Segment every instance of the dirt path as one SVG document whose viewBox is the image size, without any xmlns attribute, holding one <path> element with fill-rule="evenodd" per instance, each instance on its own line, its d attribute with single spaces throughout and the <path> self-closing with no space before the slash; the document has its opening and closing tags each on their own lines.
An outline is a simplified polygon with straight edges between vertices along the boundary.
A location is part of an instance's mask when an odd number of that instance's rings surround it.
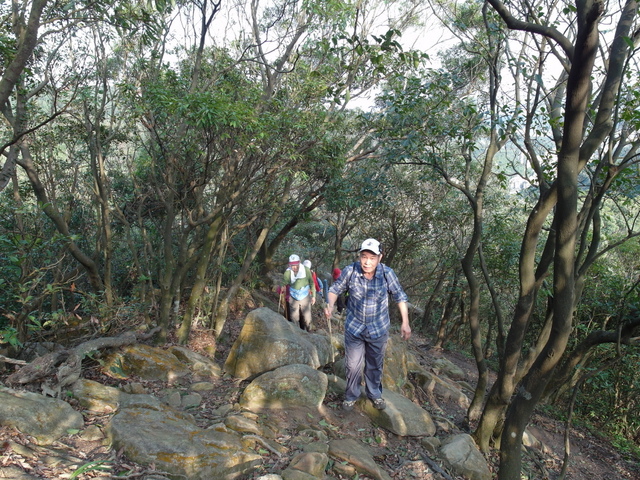
<svg viewBox="0 0 640 480">
<path fill-rule="evenodd" d="M 640 459 L 636 459 L 635 463 L 625 460 L 609 442 L 599 439 L 583 428 L 572 427 L 569 436 L 569 466 L 566 477 L 567 480 L 640 480 Z M 533 416 L 528 430 L 543 445 L 541 450 L 528 448 L 523 456 L 524 465 L 523 478 L 554 480 L 559 477 L 565 453 L 565 424 L 539 412 Z M 419 336 L 413 336 L 412 341 L 412 349 L 420 359 L 421 363 L 429 368 L 437 358 L 446 358 L 465 372 L 467 380 L 471 385 L 475 386 L 477 371 L 474 360 L 459 353 L 445 350 L 437 350 L 429 348 L 427 341 Z M 465 412 L 455 404 L 435 400 L 436 404 L 432 407 L 442 411 L 453 420 L 456 425 L 462 425 Z M 491 385 L 495 379 L 495 373 L 491 372 L 489 384 Z M 497 452 L 493 461 L 497 462 Z M 497 469 L 497 463 L 493 467 Z"/>
<path fill-rule="evenodd" d="M 28 438 L 7 427 L 0 427 L 0 478 L 33 479 L 47 479 L 68 478 L 81 466 L 94 465 L 96 469 L 88 469 L 79 479 L 115 478 L 119 475 L 143 479 L 152 472 L 149 467 L 133 463 L 98 440 L 87 440 L 78 435 L 69 436 L 54 449 L 35 447 Z M 328 395 L 319 411 L 271 412 L 270 416 L 280 425 L 283 439 L 293 438 L 300 429 L 324 424 L 337 435 L 357 438 L 370 448 L 377 463 L 384 468 L 393 479 L 441 480 L 445 478 L 463 480 L 449 472 L 444 476 L 437 472 L 438 465 L 427 457 L 425 448 L 417 438 L 398 437 L 372 424 L 365 415 L 357 411 L 345 412 L 340 409 L 342 398 L 335 395 Z M 581 429 L 573 428 L 570 435 L 571 455 L 566 480 L 640 480 L 640 458 L 633 463 L 624 459 L 610 444 Z M 538 412 L 533 418 L 529 431 L 543 444 L 543 449 L 527 449 L 523 454 L 523 479 L 538 480 L 555 480 L 559 478 L 564 454 L 564 425 Z M 443 438 L 447 435 L 464 431 L 465 410 L 456 403 L 445 401 L 418 389 L 418 401 L 432 416 L 438 425 L 437 437 Z M 475 385 L 476 371 L 474 360 L 456 352 L 430 348 L 428 339 L 414 333 L 408 346 L 425 369 L 433 369 L 435 360 L 444 357 L 462 369 L 469 384 Z M 236 402 L 244 385 L 229 377 L 211 379 L 217 387 L 203 399 L 203 403 L 198 410 L 203 426 L 207 425 L 207 415 L 220 406 Z M 243 312 L 238 311 L 236 320 L 228 321 L 224 342 L 215 347 L 215 360 L 222 366 L 230 348 L 241 329 Z M 297 449 L 295 445 L 284 442 L 289 454 L 265 460 L 265 465 L 252 478 L 284 470 Z M 204 330 L 195 330 L 188 347 L 206 355 L 216 343 L 210 333 Z M 103 426 L 109 417 L 97 417 L 85 412 L 86 425 Z M 167 388 L 162 382 L 142 382 L 149 394 Z M 493 451 L 488 459 L 491 469 L 496 473 L 498 462 L 498 451 Z M 332 469 L 330 479 L 346 479 L 355 477 Z M 88 367 L 82 372 L 88 379 L 99 370 Z M 58 463 L 51 463 L 52 456 L 64 458 Z M 358 480 L 372 480 L 360 474 Z"/>
</svg>

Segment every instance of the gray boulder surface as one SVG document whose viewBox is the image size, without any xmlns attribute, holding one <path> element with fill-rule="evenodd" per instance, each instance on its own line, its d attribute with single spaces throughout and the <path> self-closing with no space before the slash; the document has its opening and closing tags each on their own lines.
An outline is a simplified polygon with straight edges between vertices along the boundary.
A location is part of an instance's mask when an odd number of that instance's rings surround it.
<svg viewBox="0 0 640 480">
<path fill-rule="evenodd" d="M 24 435 L 33 435 L 38 443 L 55 442 L 71 443 L 77 438 L 104 452 L 102 460 L 83 460 L 67 452 L 48 477 L 29 477 L 30 472 L 6 469 L 7 478 L 67 478 L 80 469 L 98 468 L 111 462 L 116 451 L 128 463 L 134 462 L 145 469 L 144 480 L 188 478 L 193 480 L 251 478 L 258 472 L 269 473 L 260 478 L 292 480 L 327 480 L 341 476 L 365 475 L 381 480 L 399 478 L 387 462 L 379 461 L 387 456 L 385 437 L 397 443 L 425 440 L 431 454 L 446 462 L 451 471 L 475 480 L 483 480 L 488 467 L 483 457 L 461 440 L 440 441 L 436 427 L 430 415 L 410 394 L 406 348 L 400 342 L 387 359 L 390 366 L 387 378 L 398 388 L 383 390 L 387 408 L 382 411 L 375 410 L 367 399 L 360 399 L 354 412 L 344 412 L 340 408 L 345 383 L 331 363 L 331 340 L 328 334 L 304 332 L 270 309 L 258 308 L 247 315 L 245 322 L 225 361 L 225 374 L 211 358 L 182 347 L 163 348 L 140 344 L 123 346 L 107 356 L 102 371 L 110 377 L 109 385 L 83 378 L 76 381 L 61 399 L 30 393 L 0 389 L 0 415 L 3 425 L 19 429 Z M 50 454 L 15 442 L 13 451 L 39 459 Z M 416 467 L 420 461 L 403 467 L 409 476 L 419 478 L 431 472 L 425 462 L 418 473 L 406 469 Z M 362 442 L 362 431 L 368 432 L 369 445 Z M 82 416 L 100 419 L 85 425 Z M 335 347 L 332 352 L 338 356 L 344 354 Z M 23 409 L 23 415 L 15 415 L 15 409 Z M 50 422 L 40 422 L 40 414 Z"/>
<path fill-rule="evenodd" d="M 319 368 L 330 362 L 331 354 L 331 340 L 325 336 L 304 331 L 274 311 L 263 307 L 250 312 L 247 316 L 239 336 L 233 345 L 225 363 L 224 370 L 229 374 L 241 379 L 251 378 L 255 376 L 282 366 L 294 364 L 305 364 L 315 369 Z"/>
<path fill-rule="evenodd" d="M 44 396 L 36 393 L 20 391 L 8 388 L 0 387 L 0 425 L 9 425 L 33 437 L 37 443 L 42 445 L 51 444 L 67 434 L 69 430 L 81 429 L 85 424 L 81 413 L 77 412 L 67 403 L 61 400 Z"/>
<path fill-rule="evenodd" d="M 154 464 L 157 469 L 175 475 L 180 475 L 193 480 L 207 480 L 212 478 L 229 479 L 252 472 L 261 462 L 261 455 L 243 445 L 241 434 L 200 428 L 191 420 L 167 406 L 158 410 L 138 407 L 124 409 L 113 417 L 107 430 L 108 436 L 114 448 L 120 450 L 133 461 L 145 464 Z"/>
</svg>

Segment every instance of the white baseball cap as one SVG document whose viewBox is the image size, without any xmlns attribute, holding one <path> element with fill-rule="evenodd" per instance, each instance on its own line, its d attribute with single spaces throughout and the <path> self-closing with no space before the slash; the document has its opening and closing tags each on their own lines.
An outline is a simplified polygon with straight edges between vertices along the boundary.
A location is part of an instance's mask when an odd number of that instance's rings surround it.
<svg viewBox="0 0 640 480">
<path fill-rule="evenodd" d="M 375 255 L 379 255 L 381 252 L 380 246 L 380 242 L 372 238 L 369 238 L 363 242 L 359 251 L 359 253 L 366 250 L 366 251 L 370 251 L 374 253 Z"/>
<path fill-rule="evenodd" d="M 303 266 L 308 267 L 306 268 L 311 268 L 312 265 L 310 260 L 306 260 L 303 262 Z"/>
<path fill-rule="evenodd" d="M 292 254 L 289 258 L 289 264 L 292 265 L 297 265 L 300 263 L 300 259 L 298 255 Z"/>
</svg>

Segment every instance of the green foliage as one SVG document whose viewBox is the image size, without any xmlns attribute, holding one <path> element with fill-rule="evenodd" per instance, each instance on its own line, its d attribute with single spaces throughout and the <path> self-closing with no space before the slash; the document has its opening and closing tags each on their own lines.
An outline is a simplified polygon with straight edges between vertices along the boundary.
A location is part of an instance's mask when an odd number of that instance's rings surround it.
<svg viewBox="0 0 640 480">
<path fill-rule="evenodd" d="M 584 421 L 590 423 L 600 432 L 613 439 L 617 439 L 619 446 L 625 445 L 626 452 L 633 452 L 632 443 L 640 434 L 640 365 L 640 354 L 632 348 L 623 347 L 624 355 L 619 363 L 612 368 L 605 370 L 590 378 L 585 384 L 582 391 L 578 397 L 575 409 L 578 417 Z M 594 370 L 615 354 L 615 346 L 603 346 L 590 363 L 589 369 Z"/>
<path fill-rule="evenodd" d="M 591 425 L 600 432 L 610 438 L 616 439 L 620 445 L 627 444 L 626 451 L 632 450 L 633 441 L 640 435 L 640 404 L 637 399 L 640 398 L 640 353 L 635 345 L 621 345 L 619 350 L 615 344 L 606 344 L 600 346 L 591 354 L 585 372 L 598 372 L 586 382 L 577 398 L 575 410 L 579 420 Z M 640 293 L 637 289 L 637 280 L 639 245 L 632 241 L 611 252 L 593 265 L 590 287 L 584 290 L 581 304 L 577 310 L 575 328 L 577 335 L 570 346 L 575 344 L 592 332 L 600 330 L 616 331 L 619 324 L 635 318 L 639 315 Z M 617 234 L 613 228 L 604 232 L 604 236 L 608 237 Z M 618 359 L 610 366 L 606 365 L 613 359 Z M 620 292 L 622 295 L 615 295 L 610 292 Z"/>
<path fill-rule="evenodd" d="M 16 346 L 25 333 L 38 334 L 45 330 L 51 330 L 67 323 L 67 318 L 83 311 L 85 307 L 85 297 L 78 297 L 75 292 L 77 278 L 69 273 L 73 266 L 69 264 L 65 247 L 68 241 L 64 236 L 51 231 L 39 213 L 36 205 L 30 203 L 17 207 L 13 201 L 6 201 L 0 208 L 0 282 L 0 331 L 4 341 Z M 92 309 L 94 305 L 86 307 Z"/>
<path fill-rule="evenodd" d="M 444 71 L 431 70 L 423 73 L 421 77 L 404 78 L 389 84 L 389 88 L 380 99 L 385 108 L 385 113 L 382 119 L 384 136 L 390 138 L 385 143 L 385 149 L 388 160 L 393 162 L 416 163 L 431 166 L 437 171 L 450 175 L 458 175 L 457 166 L 462 164 L 454 160 L 463 152 L 473 153 L 477 150 L 476 141 L 481 138 L 487 127 L 483 120 L 483 114 L 471 98 L 461 99 L 459 90 L 455 85 L 454 76 Z M 423 120 L 429 118 L 428 123 Z"/>
<path fill-rule="evenodd" d="M 0 329 L 0 344 L 7 344 L 13 347 L 18 347 L 22 345 L 18 337 L 18 333 L 16 329 L 12 327 L 7 326 Z"/>
<path fill-rule="evenodd" d="M 69 478 L 72 479 L 78 478 L 84 474 L 91 471 L 100 472 L 108 472 L 112 470 L 111 462 L 99 460 L 91 461 L 86 463 L 72 472 Z"/>
<path fill-rule="evenodd" d="M 539 184 L 555 178 L 557 146 L 551 130 L 563 130 L 562 118 L 553 109 L 551 97 L 564 86 L 548 84 L 535 54 L 528 52 L 489 58 L 487 46 L 506 35 L 495 13 L 482 17 L 482 2 L 457 4 L 450 26 L 465 41 L 440 54 L 440 68 L 426 68 L 427 53 L 402 49 L 402 28 L 413 20 L 398 14 L 398 22 L 369 30 L 367 4 L 339 1 L 270 2 L 258 20 L 259 43 L 245 30 L 245 38 L 229 48 L 207 46 L 199 59 L 197 46 L 169 45 L 169 14 L 177 14 L 183 2 L 161 1 L 106 3 L 49 4 L 49 21 L 59 15 L 52 25 L 73 38 L 73 44 L 49 31 L 23 75 L 28 90 L 56 71 L 56 84 L 41 89 L 25 110 L 27 125 L 44 124 L 27 139 L 51 203 L 70 226 L 70 237 L 57 235 L 20 171 L 14 193 L 3 192 L 0 199 L 0 337 L 4 343 L 17 344 L 19 330 L 38 332 L 64 325 L 74 314 L 97 313 L 109 315 L 100 293 L 86 294 L 87 281 L 66 247 L 70 238 L 97 264 L 102 276 L 110 266 L 116 295 L 130 303 L 119 314 L 132 316 L 157 311 L 155 300 L 139 305 L 137 293 L 162 286 L 176 294 L 191 291 L 211 212 L 219 209 L 227 239 L 216 238 L 214 254 L 224 258 L 210 262 L 207 277 L 218 278 L 224 289 L 236 278 L 260 231 L 274 215 L 280 215 L 268 238 L 297 221 L 274 255 L 294 251 L 328 269 L 334 257 L 333 241 L 339 226 L 348 231 L 338 248 L 345 258 L 364 236 L 377 236 L 389 249 L 385 261 L 393 262 L 413 302 L 426 302 L 440 277 L 446 284 L 436 301 L 441 309 L 449 294 L 461 294 L 463 287 L 452 282 L 473 223 L 464 195 L 446 188 L 446 180 L 464 182 L 472 192 L 494 121 L 499 140 L 512 140 L 500 154 L 486 192 L 483 247 L 488 271 L 503 307 L 510 307 L 518 293 L 517 269 L 526 216 L 539 197 Z M 632 294 L 623 300 L 637 274 L 638 243 L 628 242 L 597 261 L 576 313 L 574 345 L 588 333 L 619 321 L 613 316 L 635 300 Z M 610 434 L 627 439 L 637 434 L 637 358 L 626 350 L 624 364 L 592 379 L 579 406 L 580 416 L 595 419 L 602 409 L 611 417 Z M 640 182 L 637 169 L 618 176 L 602 211 L 603 241 L 612 246 L 633 228 Z M 525 117 L 528 98 L 503 97 L 492 112 L 488 94 L 489 65 L 518 74 L 535 96 L 539 87 L 547 100 Z M 618 134 L 640 128 L 638 73 L 631 71 L 620 93 Z M 13 58 L 17 42 L 10 31 L 10 5 L 1 5 L 0 59 L 5 66 Z M 106 203 L 97 202 L 96 168 L 91 164 L 92 140 L 104 139 Z M 581 196 L 615 169 L 598 161 L 589 164 L 582 177 Z M 374 109 L 364 112 L 346 109 L 352 100 L 383 84 Z M 60 47 L 60 60 L 78 56 L 87 61 L 87 71 L 57 69 L 47 63 Z M 532 176 L 521 144 L 527 127 L 540 165 L 537 179 Z M 534 341 L 551 284 L 544 283 L 527 338 Z M 546 10 L 532 4 L 529 14 L 544 25 Z M 484 290 L 481 308 L 483 319 L 493 314 Z M 592 368 L 596 368 L 614 353 L 601 350 Z M 257 285 L 258 266 L 249 269 L 248 286 Z M 101 224 L 101 207 L 112 207 L 108 225 Z M 511 180 L 519 176 L 530 182 L 516 191 Z M 381 7 L 413 8 L 401 2 L 382 2 Z M 111 227 L 111 250 L 107 253 L 106 226 Z M 104 51 L 110 55 L 103 66 L 96 60 Z M 291 200 L 281 208 L 277 203 L 286 193 Z M 311 197 L 321 206 L 305 211 Z M 100 38 L 105 43 L 95 47 L 87 40 Z M 300 31 L 299 44 L 287 44 Z M 570 16 L 576 7 L 562 5 Z M 79 22 L 66 30 L 73 17 Z"/>
<path fill-rule="evenodd" d="M 322 38 L 315 47 L 327 55 L 336 59 L 342 71 L 339 77 L 329 84 L 326 91 L 328 97 L 333 99 L 334 103 L 340 105 L 349 101 L 354 90 L 358 87 L 364 90 L 383 79 L 388 79 L 396 75 L 402 75 L 405 71 L 417 69 L 428 57 L 424 52 L 414 51 L 404 52 L 398 40 L 401 34 L 399 30 L 391 28 L 381 35 L 371 35 L 371 39 L 354 33 L 350 34 L 340 33 L 329 39 Z"/>
<path fill-rule="evenodd" d="M 376 168 L 374 164 L 360 163 L 351 167 L 348 171 L 347 176 L 334 178 L 327 190 L 327 208 L 331 211 L 352 210 L 360 208 L 379 208 L 384 200 L 389 187 L 389 184 L 384 169 Z"/>
<path fill-rule="evenodd" d="M 119 378 L 127 378 L 127 376 L 124 370 L 124 368 L 122 364 L 122 359 L 117 357 L 114 363 L 114 364 L 109 367 L 110 372 L 115 376 Z"/>
</svg>

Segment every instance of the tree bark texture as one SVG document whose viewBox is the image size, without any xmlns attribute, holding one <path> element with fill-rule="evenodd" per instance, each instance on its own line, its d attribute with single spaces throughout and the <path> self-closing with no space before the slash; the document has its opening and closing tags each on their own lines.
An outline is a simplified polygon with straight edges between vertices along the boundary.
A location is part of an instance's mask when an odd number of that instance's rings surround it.
<svg viewBox="0 0 640 480">
<path fill-rule="evenodd" d="M 89 256 L 85 254 L 75 242 L 71 239 L 71 235 L 67 224 L 62 215 L 57 211 L 48 197 L 47 194 L 34 165 L 28 147 L 24 144 L 21 148 L 21 158 L 18 163 L 26 173 L 36 196 L 41 205 L 44 212 L 54 224 L 56 228 L 66 239 L 66 245 L 72 255 L 84 268 L 87 273 L 89 280 L 95 293 L 100 293 L 103 291 L 104 285 L 97 265 Z"/>
<path fill-rule="evenodd" d="M 591 85 L 590 79 L 597 52 L 598 42 L 598 24 L 604 8 L 602 1 L 577 1 L 578 33 L 575 46 L 575 53 L 567 84 L 567 96 L 562 148 L 559 153 L 557 170 L 558 198 L 555 216 L 556 236 L 554 263 L 554 308 L 552 329 L 548 342 L 517 390 L 515 397 L 508 408 L 501 442 L 499 480 L 516 480 L 520 478 L 522 436 L 533 411 L 564 352 L 571 333 L 574 308 L 574 293 L 575 279 L 574 274 L 577 225 L 578 177 L 580 161 L 580 148 L 583 138 L 584 124 Z"/>
<path fill-rule="evenodd" d="M 211 224 L 207 231 L 204 244 L 199 257 L 196 272 L 196 276 L 182 321 L 181 325 L 177 332 L 178 342 L 183 345 L 188 343 L 189 336 L 196 307 L 201 301 L 202 297 L 207 281 L 206 273 L 208 268 L 214 246 L 219 233 L 222 222 L 222 217 L 217 217 Z"/>
</svg>

